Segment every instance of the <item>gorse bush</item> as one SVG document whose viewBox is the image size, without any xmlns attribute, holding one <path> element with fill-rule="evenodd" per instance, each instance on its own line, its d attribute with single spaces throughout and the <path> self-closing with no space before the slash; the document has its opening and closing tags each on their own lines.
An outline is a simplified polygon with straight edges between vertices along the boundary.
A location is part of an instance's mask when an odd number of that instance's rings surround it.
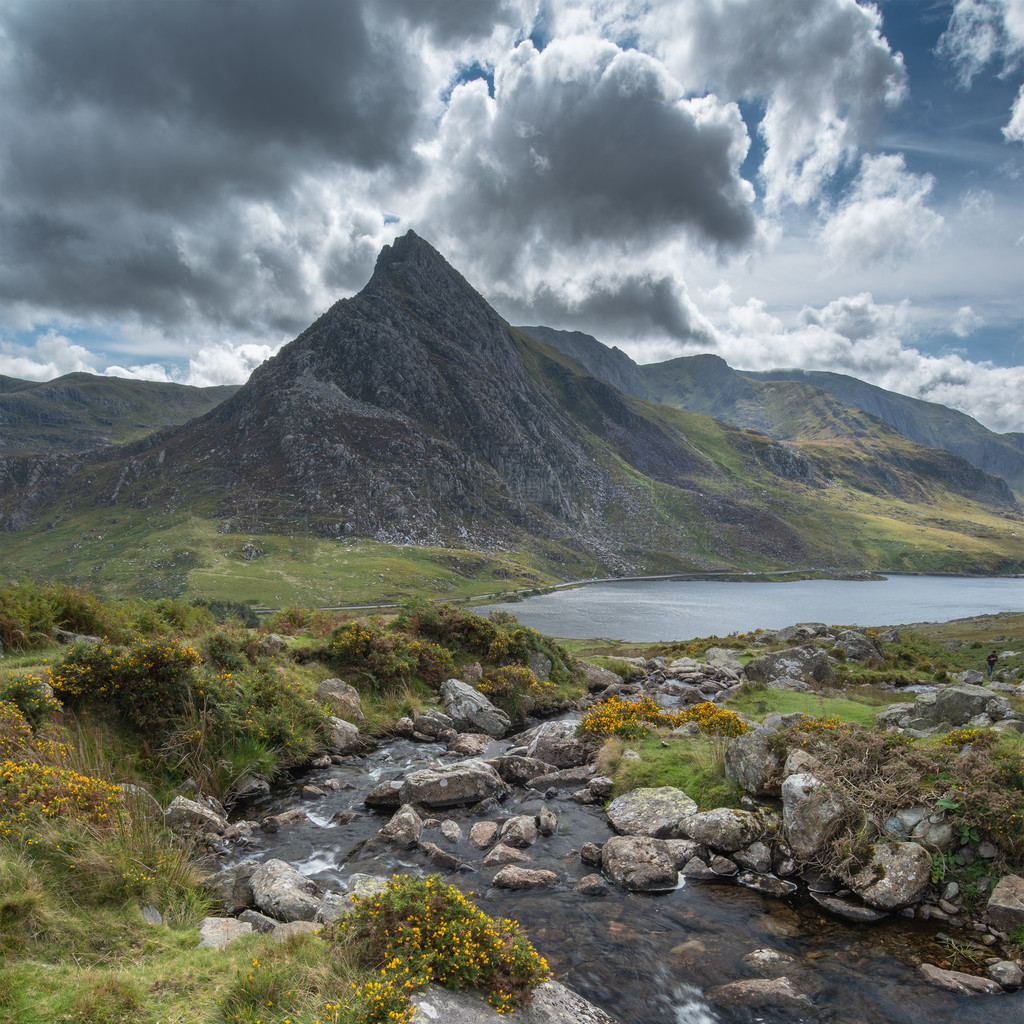
<svg viewBox="0 0 1024 1024">
<path fill-rule="evenodd" d="M 520 665 L 507 665 L 487 672 L 476 688 L 483 693 L 497 706 L 508 713 L 513 719 L 520 719 L 539 704 L 545 702 L 557 688 L 553 682 L 540 682 L 530 668 Z"/>
<path fill-rule="evenodd" d="M 34 674 L 15 677 L 0 685 L 0 701 L 9 701 L 16 706 L 32 726 L 36 727 L 42 722 L 61 710 L 60 702 L 48 694 L 41 678 Z"/>
<path fill-rule="evenodd" d="M 393 878 L 382 893 L 352 897 L 353 910 L 338 922 L 335 935 L 365 966 L 381 966 L 377 976 L 357 988 L 354 997 L 361 1005 L 360 1024 L 389 1024 L 410 1019 L 407 999 L 409 992 L 432 982 L 450 988 L 479 988 L 499 1012 L 509 1012 L 524 1001 L 530 989 L 551 976 L 547 965 L 512 920 L 493 920 L 477 908 L 460 891 L 434 875 L 424 878 L 405 876 Z"/>
<path fill-rule="evenodd" d="M 584 716 L 577 729 L 578 733 L 600 736 L 616 735 L 624 739 L 641 739 L 648 735 L 652 728 L 676 728 L 687 723 L 694 723 L 703 734 L 733 737 L 743 734 L 749 728 L 738 715 L 710 702 L 702 702 L 677 712 L 667 711 L 649 697 L 625 698 L 616 696 L 593 706 Z"/>
<path fill-rule="evenodd" d="M 139 641 L 127 647 L 104 644 L 78 644 L 69 651 L 61 664 L 51 671 L 51 685 L 57 698 L 74 710 L 86 708 L 116 714 L 132 728 L 140 732 L 164 728 L 180 719 L 193 697 L 192 691 L 196 684 L 195 670 L 202 661 L 196 649 L 173 640 L 151 639 Z"/>
<path fill-rule="evenodd" d="M 105 635 L 115 616 L 91 593 L 69 585 L 56 583 L 36 584 L 26 581 L 9 583 L 0 590 L 0 649 L 25 650 L 48 642 L 52 629 L 59 628 L 82 634 Z"/>
<path fill-rule="evenodd" d="M 97 825 L 108 824 L 114 807 L 121 801 L 121 789 L 117 786 L 72 770 L 52 767 L 30 762 L 25 763 L 7 760 L 0 763 L 0 830 L 9 830 L 43 817 L 81 820 Z"/>
<path fill-rule="evenodd" d="M 353 622 L 336 629 L 331 635 L 326 657 L 335 668 L 353 667 L 357 670 L 359 679 L 366 681 L 373 690 L 382 691 L 408 684 L 415 677 L 432 686 L 436 686 L 454 672 L 454 661 L 450 652 L 438 644 L 413 639 L 403 632 L 387 629 L 371 624 Z"/>
</svg>

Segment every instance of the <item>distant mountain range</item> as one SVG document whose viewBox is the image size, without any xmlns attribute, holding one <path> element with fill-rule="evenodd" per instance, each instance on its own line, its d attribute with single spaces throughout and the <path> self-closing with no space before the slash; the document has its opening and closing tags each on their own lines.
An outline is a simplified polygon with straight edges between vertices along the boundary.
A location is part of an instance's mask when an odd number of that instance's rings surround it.
<svg viewBox="0 0 1024 1024">
<path fill-rule="evenodd" d="M 357 296 L 340 301 L 231 393 L 75 375 L 42 385 L 1 380 L 0 523 L 8 534 L 0 564 L 7 573 L 33 561 L 73 569 L 79 556 L 46 543 L 46 531 L 87 520 L 125 559 L 170 517 L 187 515 L 224 535 L 368 538 L 391 544 L 524 551 L 552 572 L 583 558 L 609 572 L 812 566 L 992 572 L 1021 571 L 1021 510 L 1006 480 L 1024 481 L 1019 435 L 993 435 L 967 417 L 832 374 L 743 374 L 710 355 L 642 367 L 584 334 L 509 326 L 429 244 L 410 232 L 382 250 L 369 283 Z"/>
</svg>

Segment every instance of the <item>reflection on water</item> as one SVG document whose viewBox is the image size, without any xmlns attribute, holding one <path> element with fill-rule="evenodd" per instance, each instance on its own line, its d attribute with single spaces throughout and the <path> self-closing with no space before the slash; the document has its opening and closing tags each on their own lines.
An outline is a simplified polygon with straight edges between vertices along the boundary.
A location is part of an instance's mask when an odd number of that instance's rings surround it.
<svg viewBox="0 0 1024 1024">
<path fill-rule="evenodd" d="M 676 891 L 655 895 L 611 891 L 606 897 L 588 898 L 571 891 L 578 880 L 594 870 L 579 859 L 583 842 L 604 842 L 612 833 L 603 810 L 571 802 L 566 792 L 550 800 L 531 790 L 516 790 L 496 817 L 503 818 L 548 807 L 558 815 L 557 833 L 531 847 L 532 867 L 556 871 L 563 883 L 555 890 L 517 893 L 489 886 L 492 869 L 482 869 L 482 853 L 470 847 L 466 836 L 474 819 L 465 808 L 439 813 L 460 823 L 464 838 L 451 844 L 436 831 L 424 831 L 424 840 L 437 843 L 475 868 L 445 878 L 465 891 L 489 914 L 517 919 L 549 962 L 556 976 L 626 1024 L 794 1024 L 802 1019 L 840 1024 L 1019 1024 L 1024 1018 L 1024 994 L 972 999 L 940 991 L 920 982 L 915 964 L 942 958 L 931 925 L 897 918 L 875 925 L 849 925 L 827 917 L 806 896 L 777 901 L 729 884 L 690 883 Z M 362 800 L 378 779 L 389 780 L 432 760 L 453 761 L 440 746 L 398 741 L 377 752 L 307 776 L 237 809 L 236 817 L 253 819 L 303 805 L 312 820 L 259 837 L 259 847 L 243 856 L 284 859 L 327 887 L 342 891 L 350 874 L 430 873 L 432 867 L 420 853 L 366 848 L 364 844 L 385 822 L 388 816 L 364 811 Z M 766 947 L 797 959 L 785 972 L 813 1001 L 818 1010 L 806 1018 L 779 1011 L 710 1006 L 702 994 L 723 983 L 762 976 L 742 960 L 747 954 Z M 313 802 L 300 801 L 301 784 L 334 778 L 344 787 Z"/>
</svg>

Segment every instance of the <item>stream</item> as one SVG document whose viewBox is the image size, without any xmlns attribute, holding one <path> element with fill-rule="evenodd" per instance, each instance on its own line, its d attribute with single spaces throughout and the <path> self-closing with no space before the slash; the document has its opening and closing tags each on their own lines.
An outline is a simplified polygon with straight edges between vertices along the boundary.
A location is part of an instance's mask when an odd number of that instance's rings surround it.
<svg viewBox="0 0 1024 1024">
<path fill-rule="evenodd" d="M 538 812 L 544 804 L 558 816 L 557 831 L 529 848 L 530 867 L 556 871 L 561 881 L 555 889 L 522 892 L 493 888 L 488 882 L 497 868 L 482 867 L 483 852 L 468 843 L 469 827 L 478 820 L 467 807 L 437 812 L 462 826 L 462 838 L 451 844 L 435 829 L 424 829 L 423 837 L 476 868 L 444 875 L 490 915 L 517 919 L 560 980 L 626 1024 L 771 1024 L 819 1021 L 841 1024 L 1019 1024 L 1024 1018 L 1024 992 L 988 997 L 957 996 L 924 983 L 915 965 L 921 961 L 939 963 L 948 953 L 934 939 L 938 925 L 896 916 L 874 925 L 855 925 L 825 916 L 803 891 L 785 899 L 772 899 L 735 885 L 688 881 L 674 892 L 636 895 L 612 888 L 603 898 L 573 893 L 576 882 L 597 869 L 580 861 L 579 850 L 584 842 L 602 843 L 614 834 L 602 809 L 573 802 L 568 789 L 549 799 L 534 790 L 516 788 L 491 820 Z M 432 873 L 436 870 L 419 851 L 363 850 L 363 845 L 390 817 L 364 808 L 362 799 L 375 784 L 399 777 L 434 760 L 450 764 L 463 758 L 445 753 L 444 745 L 394 740 L 365 755 L 291 779 L 264 796 L 237 805 L 232 818 L 253 820 L 301 806 L 311 820 L 270 834 L 257 832 L 257 843 L 234 860 L 282 858 L 327 888 L 343 892 L 351 874 Z M 745 955 L 766 947 L 796 957 L 800 967 L 783 972 L 813 1000 L 819 1012 L 801 1016 L 771 1010 L 711 1007 L 701 993 L 725 982 L 762 976 L 742 961 Z M 301 786 L 336 778 L 341 788 L 311 802 L 301 799 Z M 484 756 L 497 756 L 515 744 L 515 736 L 492 742 Z M 970 935 L 949 929 L 955 939 Z"/>
</svg>

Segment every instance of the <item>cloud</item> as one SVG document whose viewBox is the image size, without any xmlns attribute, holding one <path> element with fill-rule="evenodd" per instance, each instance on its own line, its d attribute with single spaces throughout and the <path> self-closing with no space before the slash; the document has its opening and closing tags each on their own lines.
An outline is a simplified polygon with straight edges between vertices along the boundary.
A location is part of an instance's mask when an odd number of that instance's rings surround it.
<svg viewBox="0 0 1024 1024">
<path fill-rule="evenodd" d="M 986 361 L 972 361 L 955 352 L 937 356 L 925 354 L 906 342 L 912 337 L 910 303 L 877 304 L 869 292 L 837 299 L 822 307 L 804 307 L 795 325 L 789 328 L 755 299 L 730 311 L 729 327 L 718 334 L 715 348 L 733 367 L 754 370 L 795 367 L 845 373 L 900 394 L 945 405 L 966 413 L 996 432 L 1024 431 L 1024 412 L 1018 398 L 1024 391 L 1024 367 L 1000 367 Z"/>
<path fill-rule="evenodd" d="M 205 386 L 244 383 L 255 368 L 275 354 L 279 346 L 222 343 L 216 346 L 204 348 L 199 354 L 189 360 L 189 369 L 182 382 L 197 386 Z"/>
<path fill-rule="evenodd" d="M 0 339 L 0 366 L 5 375 L 30 380 L 47 380 L 73 372 L 97 372 L 95 358 L 91 352 L 52 329 L 43 334 L 37 335 L 30 346 Z"/>
<path fill-rule="evenodd" d="M 480 80 L 455 87 L 430 156 L 442 186 L 428 199 L 423 218 L 429 235 L 450 240 L 453 251 L 464 251 L 463 238 L 487 238 L 486 246 L 473 246 L 495 276 L 509 276 L 553 250 L 584 249 L 597 244 L 630 254 L 682 231 L 716 249 L 729 250 L 749 243 L 755 236 L 752 188 L 738 173 L 749 143 L 738 107 L 711 98 L 685 99 L 679 86 L 653 58 L 603 41 L 578 37 L 553 42 L 539 53 L 530 42 L 521 43 L 496 69 L 494 99 Z"/>
<path fill-rule="evenodd" d="M 847 0 L 690 0 L 686 3 L 637 6 L 636 25 L 641 40 L 689 90 L 710 88 L 726 99 L 755 99 L 764 102 L 764 114 L 759 129 L 767 149 L 761 171 L 768 209 L 777 209 L 785 202 L 807 204 L 817 199 L 823 186 L 872 134 L 881 111 L 902 101 L 906 88 L 906 72 L 901 55 L 893 52 L 881 31 L 881 16 L 877 8 Z"/>
<path fill-rule="evenodd" d="M 969 90 L 974 79 L 989 65 L 994 65 L 999 75 L 1004 76 L 1018 69 L 1024 56 L 1024 0 L 957 0 L 947 28 L 938 41 L 937 51 L 956 67 L 960 86 Z M 1002 130 L 1007 141 L 1024 141 L 1024 86 L 1022 86 L 1012 106 L 1010 120 Z"/>
<path fill-rule="evenodd" d="M 846 267 L 851 263 L 862 267 L 899 265 L 929 247 L 936 239 L 945 223 L 943 217 L 927 206 L 926 201 L 933 188 L 934 180 L 931 175 L 917 175 L 907 172 L 902 154 L 863 157 L 859 176 L 846 199 L 829 217 L 821 229 L 822 241 L 834 267 Z"/>
<path fill-rule="evenodd" d="M 9 3 L 0 12 L 0 36 L 5 42 L 0 80 L 5 99 L 4 130 L 0 140 L 0 225 L 6 244 L 0 271 L 0 298 L 90 316 L 138 314 L 171 328 L 203 318 L 216 323 L 239 323 L 246 301 L 266 300 L 249 322 L 280 326 L 288 295 L 311 299 L 319 284 L 304 277 L 303 260 L 310 253 L 308 223 L 291 228 L 291 238 L 251 249 L 259 209 L 272 207 L 278 217 L 309 217 L 309 198 L 323 182 L 352 193 L 372 176 L 381 182 L 415 172 L 414 144 L 425 128 L 423 66 L 396 34 L 376 30 L 356 3 L 115 3 L 54 0 L 48 4 Z M 330 221 L 330 211 L 321 207 L 312 216 Z"/>
<path fill-rule="evenodd" d="M 950 326 L 951 331 L 960 338 L 966 338 L 979 329 L 984 323 L 984 319 L 973 311 L 971 305 L 966 305 L 959 308 Z"/>
</svg>

